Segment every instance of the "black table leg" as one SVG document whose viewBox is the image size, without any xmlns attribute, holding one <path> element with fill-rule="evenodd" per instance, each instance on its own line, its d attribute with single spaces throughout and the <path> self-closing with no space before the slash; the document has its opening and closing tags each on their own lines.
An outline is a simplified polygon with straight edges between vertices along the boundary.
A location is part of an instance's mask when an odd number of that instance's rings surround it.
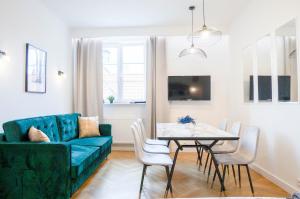
<svg viewBox="0 0 300 199">
<path fill-rule="evenodd" d="M 224 182 L 219 169 L 219 166 L 215 158 L 215 156 L 212 150 L 211 149 L 211 148 L 215 143 L 211 144 L 210 146 L 206 146 L 207 149 L 211 155 L 212 160 L 214 164 L 216 171 L 217 174 L 221 185 L 221 191 L 225 191 L 225 189 Z"/>
<path fill-rule="evenodd" d="M 195 140 L 195 142 L 197 153 L 197 164 L 199 160 L 199 165 L 203 164 L 201 162 L 201 157 L 200 152 L 201 154 L 201 149 L 200 144 L 199 146 Z"/>
<path fill-rule="evenodd" d="M 170 143 L 170 139 L 167 144 L 167 147 L 169 147 Z"/>
<path fill-rule="evenodd" d="M 167 197 L 168 193 L 169 189 L 170 191 L 171 183 L 172 179 L 176 163 L 177 157 L 180 149 L 181 151 L 182 149 L 182 148 L 177 140 L 176 142 L 175 140 L 176 145 L 177 143 L 177 148 L 174 156 L 173 163 L 172 167 L 171 168 L 170 175 L 166 189 L 165 193 L 165 197 Z"/>
<path fill-rule="evenodd" d="M 202 145 L 197 139 L 195 143 L 196 144 L 190 145 L 192 144 L 185 144 L 181 145 L 179 142 L 179 140 L 185 140 L 183 139 L 171 139 L 176 143 L 177 147 L 173 160 L 173 162 L 170 173 L 169 172 L 169 177 L 167 185 L 165 192 L 165 197 L 169 196 L 168 195 L 168 191 L 172 189 L 171 184 L 171 183 L 173 176 L 179 150 L 183 150 L 183 148 L 195 148 L 195 146 L 198 150 L 197 149 L 198 159 L 199 157 L 199 151 L 200 153 L 200 166 L 201 164 L 202 154 L 205 149 L 211 156 L 210 165 L 211 165 L 213 161 L 215 168 L 214 180 L 217 174 L 221 185 L 221 192 L 226 190 L 225 189 L 224 182 L 224 178 L 222 178 L 221 172 L 220 172 L 218 163 L 212 150 L 212 147 L 220 140 L 218 139 L 211 139 L 214 140 L 210 145 Z"/>
</svg>

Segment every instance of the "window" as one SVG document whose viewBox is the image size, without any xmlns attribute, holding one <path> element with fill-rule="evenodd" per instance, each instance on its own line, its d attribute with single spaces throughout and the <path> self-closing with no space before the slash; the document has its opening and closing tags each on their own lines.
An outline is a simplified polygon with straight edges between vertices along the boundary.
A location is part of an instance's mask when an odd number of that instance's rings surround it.
<svg viewBox="0 0 300 199">
<path fill-rule="evenodd" d="M 146 80 L 145 71 L 145 62 L 146 58 L 145 53 L 145 43 L 141 42 L 142 43 L 110 43 L 104 44 L 103 51 L 103 93 L 104 101 L 108 102 L 107 98 L 110 96 L 114 96 L 117 103 L 128 103 L 138 101 L 145 101 L 145 78 Z"/>
</svg>

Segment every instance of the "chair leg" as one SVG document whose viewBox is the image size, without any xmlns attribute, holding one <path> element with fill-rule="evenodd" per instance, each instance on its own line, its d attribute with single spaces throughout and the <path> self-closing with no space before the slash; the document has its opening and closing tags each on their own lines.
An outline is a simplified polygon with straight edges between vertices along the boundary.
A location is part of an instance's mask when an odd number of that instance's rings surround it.
<svg viewBox="0 0 300 199">
<path fill-rule="evenodd" d="M 203 148 L 201 146 L 200 151 L 200 166 L 202 166 L 202 162 L 203 152 Z"/>
<path fill-rule="evenodd" d="M 165 166 L 167 176 L 168 182 L 169 184 L 170 179 L 170 175 L 169 166 Z M 170 191 L 172 195 L 173 192 L 171 182 L 170 183 Z"/>
<path fill-rule="evenodd" d="M 212 161 L 213 159 L 211 157 L 210 161 L 209 168 L 208 172 L 207 183 L 209 182 L 210 172 L 211 174 Z"/>
<path fill-rule="evenodd" d="M 200 160 L 200 147 L 198 147 L 196 140 L 195 142 L 197 154 L 197 159 L 196 163 L 197 165 Z"/>
<path fill-rule="evenodd" d="M 203 173 L 205 174 L 205 173 L 207 166 L 210 155 L 210 153 L 208 153 L 206 160 L 204 169 Z"/>
<path fill-rule="evenodd" d="M 251 177 L 248 165 L 245 165 L 247 170 L 248 177 L 251 189 L 251 191 L 254 197 L 254 191 Z"/>
<path fill-rule="evenodd" d="M 204 151 L 204 150 L 201 146 L 200 151 L 200 157 L 198 169 L 199 171 L 202 165 L 202 159 Z"/>
<path fill-rule="evenodd" d="M 236 186 L 237 184 L 236 177 L 234 165 L 232 165 L 232 170 L 234 178 L 235 184 Z"/>
<path fill-rule="evenodd" d="M 211 187 L 212 189 L 215 181 L 215 180 L 217 172 L 216 170 L 215 170 L 212 182 Z"/>
<path fill-rule="evenodd" d="M 223 182 L 224 184 L 225 180 L 226 169 L 228 165 L 224 165 L 223 174 L 222 179 L 223 177 Z"/>
<path fill-rule="evenodd" d="M 143 192 L 142 191 L 143 183 L 145 174 L 147 169 L 147 165 L 144 164 L 143 167 L 142 177 L 140 187 L 140 192 L 139 193 Z"/>
<path fill-rule="evenodd" d="M 238 165 L 238 170 L 239 184 L 240 189 L 241 187 L 241 176 L 240 165 Z"/>
</svg>

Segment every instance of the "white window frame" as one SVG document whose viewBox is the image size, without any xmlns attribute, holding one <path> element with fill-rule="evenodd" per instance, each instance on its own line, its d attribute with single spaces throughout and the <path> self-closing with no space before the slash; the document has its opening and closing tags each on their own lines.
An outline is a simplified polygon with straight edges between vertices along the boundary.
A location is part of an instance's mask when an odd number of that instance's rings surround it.
<svg viewBox="0 0 300 199">
<path fill-rule="evenodd" d="M 111 41 L 107 42 L 103 42 L 103 49 L 108 48 L 117 48 L 117 54 L 118 52 L 117 61 L 117 94 L 116 99 L 114 102 L 118 104 L 127 104 L 134 103 L 138 101 L 146 102 L 146 84 L 147 70 L 146 72 L 147 64 L 147 48 L 146 41 L 142 41 L 138 40 L 140 41 L 117 41 L 115 42 Z M 139 45 L 144 46 L 144 62 L 142 63 L 125 63 L 128 64 L 144 64 L 144 76 L 145 74 L 144 83 L 144 93 L 145 99 L 138 99 L 124 100 L 123 97 L 123 83 L 122 79 L 123 73 L 123 67 L 124 63 L 122 62 L 123 58 L 123 47 L 128 46 L 141 46 Z M 104 100 L 106 104 L 107 99 L 104 99 Z"/>
</svg>

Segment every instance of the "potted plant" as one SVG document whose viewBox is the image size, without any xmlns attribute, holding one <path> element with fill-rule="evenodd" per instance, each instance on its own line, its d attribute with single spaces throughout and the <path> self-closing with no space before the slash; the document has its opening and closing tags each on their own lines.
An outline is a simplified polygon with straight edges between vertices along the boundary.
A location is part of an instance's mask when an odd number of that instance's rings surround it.
<svg viewBox="0 0 300 199">
<path fill-rule="evenodd" d="M 114 96 L 109 96 L 107 99 L 109 100 L 110 104 L 112 104 L 115 98 Z"/>
</svg>

